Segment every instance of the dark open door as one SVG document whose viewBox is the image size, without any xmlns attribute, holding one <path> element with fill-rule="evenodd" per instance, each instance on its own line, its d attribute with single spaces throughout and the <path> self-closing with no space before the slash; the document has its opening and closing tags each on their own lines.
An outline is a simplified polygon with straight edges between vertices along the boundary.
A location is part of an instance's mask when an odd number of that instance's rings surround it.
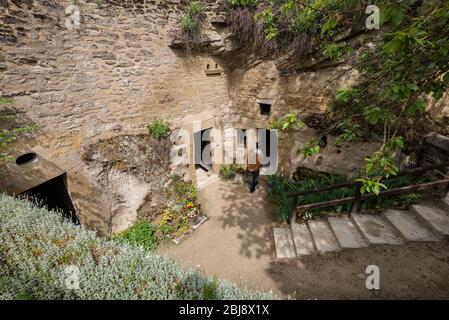
<svg viewBox="0 0 449 320">
<path fill-rule="evenodd" d="M 195 165 L 201 167 L 207 171 L 212 170 L 212 162 L 211 147 L 210 140 L 212 128 L 208 128 L 194 133 L 195 158 Z"/>
</svg>

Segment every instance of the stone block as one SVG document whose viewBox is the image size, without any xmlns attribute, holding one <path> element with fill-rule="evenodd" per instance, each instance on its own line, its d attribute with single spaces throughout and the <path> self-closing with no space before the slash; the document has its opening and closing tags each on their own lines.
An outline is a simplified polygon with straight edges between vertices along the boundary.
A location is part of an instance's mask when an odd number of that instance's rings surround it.
<svg viewBox="0 0 449 320">
<path fill-rule="evenodd" d="M 428 228 L 424 225 L 414 213 L 408 211 L 389 210 L 383 213 L 383 215 L 393 226 L 402 236 L 404 238 L 410 241 L 437 241 L 438 237 Z"/>
<path fill-rule="evenodd" d="M 295 246 L 297 256 L 315 254 L 315 249 L 313 244 L 313 240 L 309 230 L 308 229 L 306 224 L 297 224 L 295 223 L 291 225 L 291 229 Z"/>
<path fill-rule="evenodd" d="M 441 238 L 449 238 L 449 215 L 446 211 L 441 208 L 434 205 L 413 205 L 411 208 L 424 223 L 429 227 Z"/>
<path fill-rule="evenodd" d="M 357 248 L 366 247 L 367 245 L 362 236 L 354 225 L 348 217 L 329 217 L 328 220 L 330 227 L 336 238 L 339 244 L 342 249 L 350 249 Z"/>
<path fill-rule="evenodd" d="M 273 228 L 273 232 L 275 248 L 276 256 L 278 258 L 295 258 L 296 256 L 295 251 L 294 244 L 291 231 L 287 226 L 283 228 Z"/>
<path fill-rule="evenodd" d="M 358 214 L 352 214 L 351 218 L 358 230 L 362 235 L 367 242 L 371 245 L 384 244 L 396 245 L 403 244 L 404 240 L 396 234 L 396 232 L 392 226 L 384 219 L 380 215 Z"/>
<path fill-rule="evenodd" d="M 317 221 L 308 221 L 308 223 L 312 236 L 315 247 L 318 253 L 341 251 L 338 243 L 327 222 L 323 221 L 315 220 Z"/>
</svg>

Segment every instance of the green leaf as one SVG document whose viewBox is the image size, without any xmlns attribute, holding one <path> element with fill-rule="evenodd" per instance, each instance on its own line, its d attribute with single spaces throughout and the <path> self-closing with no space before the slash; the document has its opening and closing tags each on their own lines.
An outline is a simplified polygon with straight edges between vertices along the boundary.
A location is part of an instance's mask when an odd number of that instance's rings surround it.
<svg viewBox="0 0 449 320">
<path fill-rule="evenodd" d="M 404 16 L 401 10 L 399 9 L 394 9 L 391 16 L 391 21 L 394 26 L 397 27 L 401 24 L 402 21 Z"/>
<path fill-rule="evenodd" d="M 333 31 L 336 27 L 338 23 L 333 17 L 330 17 L 323 25 L 321 31 L 321 35 L 330 36 L 334 35 L 333 34 L 332 29 Z"/>
<path fill-rule="evenodd" d="M 393 117 L 392 113 L 389 110 L 378 107 L 373 106 L 369 106 L 365 108 L 364 113 L 364 120 L 372 125 L 375 125 L 380 122 L 385 123 L 383 122 L 388 121 L 392 119 Z"/>
<path fill-rule="evenodd" d="M 444 93 L 444 90 L 442 88 L 438 88 L 433 91 L 433 98 L 438 101 L 439 100 L 443 97 Z"/>
<path fill-rule="evenodd" d="M 390 4 L 380 9 L 382 10 L 381 11 L 381 24 L 384 24 L 390 21 L 393 26 L 398 27 L 402 22 L 404 16 L 402 11 L 399 5 L 395 4 Z"/>
<path fill-rule="evenodd" d="M 423 113 L 425 110 L 426 106 L 425 102 L 419 99 L 416 100 L 406 108 L 406 113 L 410 116 L 412 116 L 418 113 Z"/>
<path fill-rule="evenodd" d="M 391 54 L 396 52 L 400 51 L 401 47 L 402 47 L 402 43 L 401 39 L 395 38 L 394 39 L 385 43 L 383 47 L 384 51 Z"/>
<path fill-rule="evenodd" d="M 410 90 L 415 91 L 417 91 L 419 89 L 417 85 L 415 84 L 408 84 L 407 86 Z"/>
</svg>

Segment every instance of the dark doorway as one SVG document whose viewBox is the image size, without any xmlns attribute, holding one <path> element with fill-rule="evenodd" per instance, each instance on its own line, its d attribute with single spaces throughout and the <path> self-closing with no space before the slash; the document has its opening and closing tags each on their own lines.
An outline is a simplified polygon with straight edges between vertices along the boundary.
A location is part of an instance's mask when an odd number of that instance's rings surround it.
<svg viewBox="0 0 449 320">
<path fill-rule="evenodd" d="M 49 209 L 61 212 L 68 218 L 72 220 L 75 224 L 79 224 L 79 221 L 74 207 L 67 189 L 66 173 L 62 175 L 47 181 L 37 186 L 22 193 L 22 195 L 36 199 Z"/>
<path fill-rule="evenodd" d="M 200 167 L 208 171 L 212 170 L 212 161 L 211 146 L 210 141 L 212 128 L 208 128 L 194 133 L 194 137 L 195 159 L 195 166 Z"/>
</svg>

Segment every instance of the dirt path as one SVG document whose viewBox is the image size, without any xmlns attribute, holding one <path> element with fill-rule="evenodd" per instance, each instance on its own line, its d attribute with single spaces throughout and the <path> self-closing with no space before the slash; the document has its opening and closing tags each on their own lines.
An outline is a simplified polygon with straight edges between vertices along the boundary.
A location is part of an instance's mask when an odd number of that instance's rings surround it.
<svg viewBox="0 0 449 320">
<path fill-rule="evenodd" d="M 307 256 L 296 260 L 280 262 L 275 260 L 271 228 L 279 224 L 272 219 L 272 207 L 266 197 L 266 192 L 260 187 L 254 194 L 250 194 L 245 186 L 224 182 L 217 180 L 199 192 L 199 198 L 209 220 L 179 245 L 168 242 L 158 247 L 158 253 L 165 254 L 179 261 L 197 266 L 208 275 L 213 275 L 230 280 L 241 286 L 257 289 L 270 290 L 282 297 L 289 297 L 301 299 L 393 299 L 428 298 L 449 299 L 449 242 L 407 244 L 402 246 L 381 246 L 318 256 Z M 377 291 L 368 291 L 365 286 L 365 268 L 372 264 L 379 266 L 381 274 L 381 289 Z"/>
<path fill-rule="evenodd" d="M 266 198 L 266 192 L 261 188 L 251 195 L 245 186 L 216 180 L 199 192 L 198 196 L 204 212 L 208 215 L 208 220 L 178 245 L 169 242 L 161 245 L 158 249 L 159 253 L 166 254 L 180 261 L 189 262 L 203 270 L 206 274 L 228 279 L 240 285 L 268 289 L 273 286 L 272 279 L 266 275 L 266 269 L 274 257 L 274 251 L 271 231 L 271 227 L 275 224 L 271 215 L 271 207 Z"/>
</svg>

